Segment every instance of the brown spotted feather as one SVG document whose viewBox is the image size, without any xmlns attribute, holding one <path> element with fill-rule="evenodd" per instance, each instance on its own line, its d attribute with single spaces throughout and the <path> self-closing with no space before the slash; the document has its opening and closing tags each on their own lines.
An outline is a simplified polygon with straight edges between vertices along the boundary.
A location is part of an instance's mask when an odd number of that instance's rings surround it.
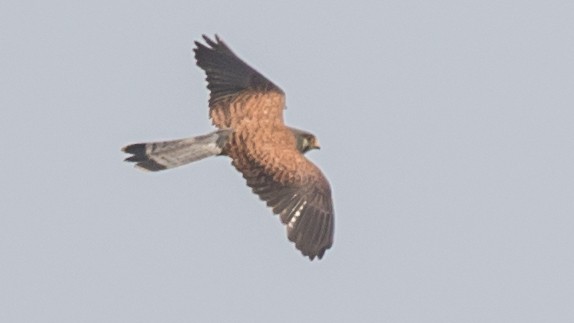
<svg viewBox="0 0 574 323">
<path fill-rule="evenodd" d="M 333 238 L 333 210 L 330 187 L 327 180 L 318 168 L 303 156 L 296 146 L 296 139 L 291 130 L 284 124 L 283 117 L 285 98 L 283 91 L 241 60 L 217 37 L 215 41 L 203 36 L 209 47 L 197 42 L 195 52 L 198 65 L 205 70 L 210 91 L 210 117 L 214 125 L 220 128 L 229 128 L 233 130 L 226 152 L 232 159 L 233 166 L 243 174 L 248 186 L 278 215 L 287 228 L 288 237 L 304 255 L 311 259 L 322 258 L 324 252 L 332 246 Z"/>
</svg>

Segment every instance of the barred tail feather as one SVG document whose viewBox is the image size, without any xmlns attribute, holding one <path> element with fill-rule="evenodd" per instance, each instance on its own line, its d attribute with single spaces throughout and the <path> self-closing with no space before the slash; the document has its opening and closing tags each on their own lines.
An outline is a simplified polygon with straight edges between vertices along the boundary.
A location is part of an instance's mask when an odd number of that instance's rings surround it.
<svg viewBox="0 0 574 323">
<path fill-rule="evenodd" d="M 134 162 L 137 167 L 151 171 L 159 171 L 180 166 L 209 157 L 214 156 L 221 155 L 232 131 L 229 129 L 222 129 L 206 135 L 169 141 L 131 144 L 121 149 L 125 152 L 133 155 L 124 160 L 128 162 Z"/>
</svg>

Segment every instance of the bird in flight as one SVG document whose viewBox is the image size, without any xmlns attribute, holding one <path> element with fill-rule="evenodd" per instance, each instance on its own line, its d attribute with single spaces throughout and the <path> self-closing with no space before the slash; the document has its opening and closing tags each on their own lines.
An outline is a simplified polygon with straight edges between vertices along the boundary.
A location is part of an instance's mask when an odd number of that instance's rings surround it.
<svg viewBox="0 0 574 323">
<path fill-rule="evenodd" d="M 287 237 L 304 256 L 321 259 L 326 251 L 333 245 L 334 213 L 330 185 L 320 169 L 307 159 L 303 154 L 319 147 L 318 139 L 309 132 L 289 127 L 284 124 L 285 94 L 281 89 L 234 54 L 218 36 L 213 40 L 203 35 L 205 44 L 196 41 L 194 51 L 197 65 L 206 72 L 207 87 L 210 91 L 209 106 L 209 116 L 218 130 L 205 135 L 169 141 L 131 144 L 121 150 L 132 155 L 126 161 L 135 163 L 136 167 L 151 171 L 159 171 L 179 166 L 212 156 L 229 156 L 232 164 L 244 177 L 248 185 L 280 218 L 287 230 Z"/>
</svg>

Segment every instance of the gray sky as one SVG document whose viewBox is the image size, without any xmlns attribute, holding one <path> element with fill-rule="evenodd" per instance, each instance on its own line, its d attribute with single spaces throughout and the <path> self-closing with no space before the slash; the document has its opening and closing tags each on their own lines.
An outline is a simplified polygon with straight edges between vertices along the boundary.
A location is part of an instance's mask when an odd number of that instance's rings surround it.
<svg viewBox="0 0 574 323">
<path fill-rule="evenodd" d="M 105 1 L 6 1 L 0 4 L 0 134 L 3 138 L 0 189 L 0 322 L 569 322 L 574 321 L 574 1 L 359 1 L 337 4 L 327 1 L 274 4 L 268 1 L 169 1 L 143 2 Z M 327 174 L 333 188 L 336 213 L 335 244 L 322 261 L 309 262 L 286 240 L 284 227 L 249 189 L 224 157 L 165 172 L 143 173 L 122 162 L 121 146 L 132 142 L 178 138 L 210 131 L 204 75 L 191 58 L 193 42 L 203 34 L 219 34 L 235 52 L 287 92 L 286 120 L 290 125 L 315 132 L 323 148 L 308 155 Z"/>
</svg>

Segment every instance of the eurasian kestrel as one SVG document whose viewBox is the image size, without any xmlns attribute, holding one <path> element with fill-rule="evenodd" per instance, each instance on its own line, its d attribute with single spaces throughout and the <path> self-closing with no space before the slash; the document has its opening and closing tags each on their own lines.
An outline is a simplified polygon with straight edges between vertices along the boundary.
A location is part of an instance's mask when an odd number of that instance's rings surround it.
<svg viewBox="0 0 574 323">
<path fill-rule="evenodd" d="M 317 256 L 320 260 L 333 243 L 334 215 L 330 186 L 322 172 L 302 154 L 319 147 L 316 137 L 312 133 L 285 126 L 283 118 L 285 103 L 285 93 L 277 86 L 237 57 L 219 37 L 215 36 L 215 41 L 203 35 L 206 45 L 197 42 L 194 50 L 197 65 L 206 72 L 208 85 L 210 91 L 209 112 L 212 122 L 219 130 L 203 136 L 162 142 L 134 144 L 124 147 L 123 151 L 132 155 L 125 160 L 135 162 L 138 167 L 152 171 L 158 171 L 182 165 L 211 156 L 223 155 L 231 157 L 233 165 L 245 178 L 249 187 L 277 214 L 286 226 L 288 238 L 303 254 L 312 260 Z"/>
</svg>

